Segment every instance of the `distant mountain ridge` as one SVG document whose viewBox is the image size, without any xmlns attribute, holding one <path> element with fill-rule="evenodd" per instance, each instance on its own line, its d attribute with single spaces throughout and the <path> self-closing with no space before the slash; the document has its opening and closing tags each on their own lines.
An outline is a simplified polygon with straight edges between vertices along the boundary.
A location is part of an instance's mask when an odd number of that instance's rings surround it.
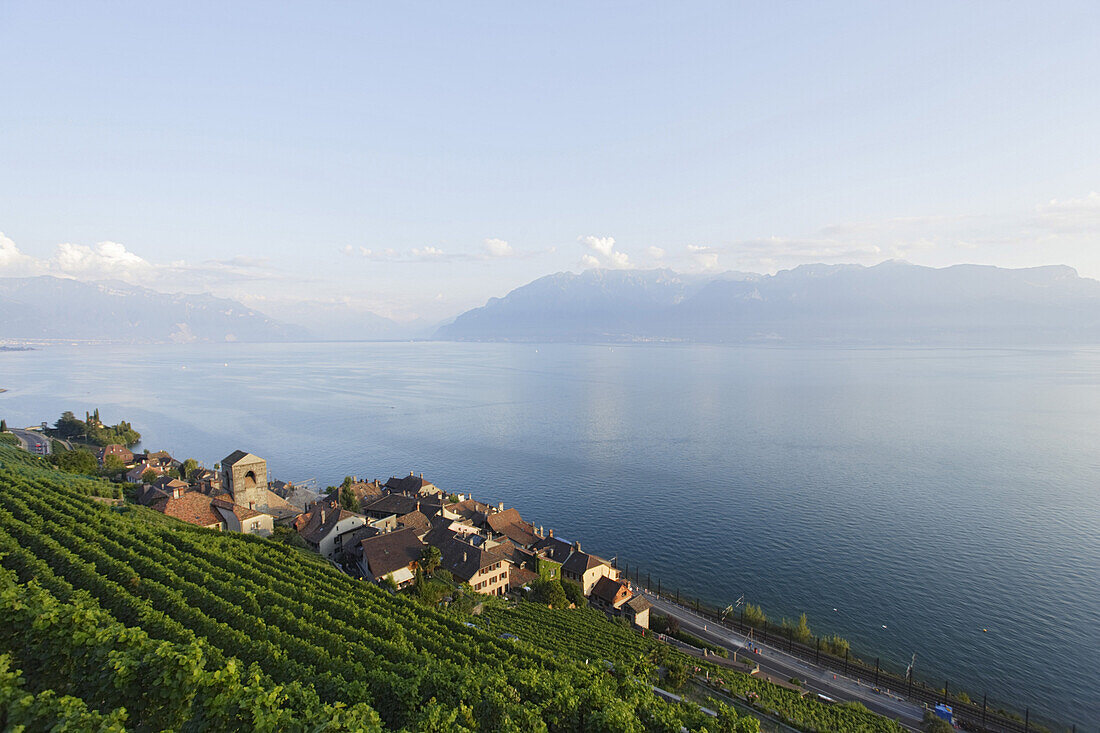
<svg viewBox="0 0 1100 733">
<path fill-rule="evenodd" d="M 23 278 L 0 278 L 0 338 L 22 340 L 85 340 L 140 343 L 144 342 L 285 341 L 307 337 L 302 329 L 285 325 L 233 300 L 207 295 L 168 294 L 117 282 L 92 283 L 48 276 Z"/>
<path fill-rule="evenodd" d="M 579 274 L 561 273 L 541 278 L 466 313 L 436 331 L 434 338 L 445 340 L 582 341 L 695 341 L 699 342 L 882 345 L 1100 344 L 1100 281 L 1083 278 L 1067 265 L 1014 269 L 975 265 L 930 268 L 899 261 L 888 261 L 872 267 L 857 265 L 805 265 L 771 275 L 733 272 L 716 275 L 682 275 L 669 270 L 590 270 Z"/>
</svg>

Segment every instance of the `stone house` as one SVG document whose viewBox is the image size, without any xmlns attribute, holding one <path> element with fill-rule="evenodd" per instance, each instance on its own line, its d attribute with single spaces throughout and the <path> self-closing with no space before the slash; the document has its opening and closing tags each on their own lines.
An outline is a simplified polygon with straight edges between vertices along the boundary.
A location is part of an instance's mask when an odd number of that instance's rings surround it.
<svg viewBox="0 0 1100 733">
<path fill-rule="evenodd" d="M 265 536 L 270 536 L 273 532 L 273 518 L 267 514 L 235 504 L 227 499 L 219 498 L 212 498 L 211 503 L 213 508 L 222 518 L 226 530 L 235 532 Z"/>
<path fill-rule="evenodd" d="M 334 559 L 343 552 L 343 544 L 342 535 L 367 524 L 368 520 L 362 515 L 348 511 L 326 501 L 320 501 L 307 513 L 302 515 L 295 520 L 294 526 L 310 548 L 329 559 Z"/>
<path fill-rule="evenodd" d="M 361 540 L 358 564 L 360 571 L 364 578 L 376 583 L 389 576 L 400 588 L 411 584 L 415 578 L 415 565 L 419 560 L 426 544 L 419 537 L 414 529 L 409 528 L 378 535 Z"/>
<path fill-rule="evenodd" d="M 134 454 L 126 447 L 120 444 L 110 444 L 97 451 L 97 458 L 101 466 L 104 465 L 107 458 L 113 456 L 119 458 L 124 465 L 131 465 L 134 461 Z"/>
<path fill-rule="evenodd" d="M 561 570 L 562 577 L 577 583 L 581 585 L 585 596 L 590 595 L 597 581 L 603 576 L 617 581 L 621 573 L 607 561 L 594 555 L 582 552 L 579 542 L 574 542 L 573 551 L 562 565 Z"/>
<path fill-rule="evenodd" d="M 486 515 L 485 522 L 487 527 L 497 534 L 501 534 L 508 538 L 512 543 L 522 548 L 529 549 L 538 543 L 542 538 L 531 524 L 523 520 L 515 508 L 506 509 Z"/>
<path fill-rule="evenodd" d="M 612 616 L 623 616 L 641 628 L 649 628 L 649 614 L 652 604 L 642 596 L 633 592 L 628 581 L 614 580 L 605 576 L 601 576 L 594 585 L 589 600 L 592 606 Z"/>
<path fill-rule="evenodd" d="M 441 560 L 440 567 L 449 571 L 456 579 L 468 583 L 476 592 L 501 596 L 505 594 L 509 587 L 509 578 L 511 563 L 506 558 L 490 549 L 472 545 L 453 535 L 437 544 L 441 552 Z"/>
<path fill-rule="evenodd" d="M 225 530 L 225 522 L 221 515 L 213 508 L 211 498 L 198 492 L 181 492 L 177 491 L 172 495 L 152 503 L 151 508 L 168 516 L 202 527 L 220 530 Z"/>
</svg>

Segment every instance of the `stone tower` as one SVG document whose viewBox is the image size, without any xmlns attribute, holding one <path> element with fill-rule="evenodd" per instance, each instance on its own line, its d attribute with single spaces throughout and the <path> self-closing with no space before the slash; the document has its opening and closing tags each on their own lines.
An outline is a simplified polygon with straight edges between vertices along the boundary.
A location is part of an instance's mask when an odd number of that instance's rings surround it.
<svg viewBox="0 0 1100 733">
<path fill-rule="evenodd" d="M 267 506 L 267 493 L 268 483 L 266 461 L 258 456 L 237 450 L 221 461 L 222 487 L 232 495 L 234 503 L 249 508 L 260 508 Z"/>
</svg>

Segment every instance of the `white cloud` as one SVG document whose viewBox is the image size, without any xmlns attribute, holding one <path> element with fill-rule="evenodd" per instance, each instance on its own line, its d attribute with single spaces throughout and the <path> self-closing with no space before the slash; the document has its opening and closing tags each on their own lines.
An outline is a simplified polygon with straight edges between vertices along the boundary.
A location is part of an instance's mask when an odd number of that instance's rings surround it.
<svg viewBox="0 0 1100 733">
<path fill-rule="evenodd" d="M 0 274 L 11 276 L 15 276 L 39 274 L 44 270 L 44 264 L 32 257 L 21 252 L 12 240 L 0 232 Z"/>
<path fill-rule="evenodd" d="M 594 256 L 589 254 L 584 254 L 581 258 L 581 266 L 586 269 L 596 268 L 600 267 L 600 260 Z"/>
<path fill-rule="evenodd" d="M 1078 233 L 1095 234 L 1100 233 L 1100 192 L 1093 191 L 1082 197 L 1063 200 L 1052 199 L 1048 203 L 1038 206 L 1036 212 L 1036 223 L 1039 227 L 1053 230 L 1062 233 Z"/>
<path fill-rule="evenodd" d="M 438 259 L 445 256 L 444 250 L 431 246 L 427 246 L 422 248 L 414 248 L 410 251 L 412 256 L 417 259 Z"/>
<path fill-rule="evenodd" d="M 664 258 L 665 254 L 665 250 L 659 247 L 654 246 L 650 246 L 647 250 L 648 255 L 653 259 L 659 260 Z"/>
<path fill-rule="evenodd" d="M 64 274 L 86 278 L 116 278 L 125 279 L 133 276 L 140 272 L 149 272 L 152 268 L 151 263 L 134 253 L 127 250 L 125 246 L 117 242 L 105 241 L 97 244 L 93 247 L 68 243 L 60 244 L 50 262 L 54 268 Z"/>
<path fill-rule="evenodd" d="M 484 249 L 489 257 L 498 258 L 511 257 L 514 253 L 513 247 L 507 241 L 497 238 L 486 238 L 483 243 Z"/>
<path fill-rule="evenodd" d="M 615 239 L 611 237 L 599 237 L 591 235 L 578 237 L 579 242 L 590 250 L 582 259 L 582 265 L 589 267 L 601 265 L 617 269 L 624 269 L 632 266 L 626 253 L 615 249 Z M 595 259 L 596 265 L 588 264 Z"/>
<path fill-rule="evenodd" d="M 698 266 L 705 270 L 712 270 L 718 268 L 718 260 L 719 254 L 718 250 L 712 247 L 693 245 L 687 245 L 686 249 Z"/>
</svg>

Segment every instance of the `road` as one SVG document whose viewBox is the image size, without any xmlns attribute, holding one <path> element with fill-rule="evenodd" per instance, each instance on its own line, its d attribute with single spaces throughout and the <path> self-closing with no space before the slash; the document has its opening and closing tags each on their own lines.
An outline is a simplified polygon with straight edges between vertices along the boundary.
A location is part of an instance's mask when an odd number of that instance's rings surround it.
<svg viewBox="0 0 1100 733">
<path fill-rule="evenodd" d="M 38 432 L 24 429 L 11 428 L 10 430 L 23 444 L 23 448 L 33 453 L 35 444 L 42 443 L 46 446 L 46 454 L 50 453 L 50 442 L 47 437 Z"/>
<path fill-rule="evenodd" d="M 728 649 L 732 653 L 749 654 L 760 666 L 761 672 L 783 680 L 797 678 L 802 681 L 805 689 L 842 701 L 858 701 L 874 712 L 897 720 L 907 727 L 918 730 L 923 714 L 922 707 L 885 692 L 875 692 L 871 685 L 822 669 L 754 639 L 753 643 L 761 653 L 748 652 L 746 637 L 700 617 L 689 610 L 649 593 L 645 593 L 648 600 L 663 614 L 675 617 L 680 623 L 682 629 L 700 638 Z"/>
</svg>

